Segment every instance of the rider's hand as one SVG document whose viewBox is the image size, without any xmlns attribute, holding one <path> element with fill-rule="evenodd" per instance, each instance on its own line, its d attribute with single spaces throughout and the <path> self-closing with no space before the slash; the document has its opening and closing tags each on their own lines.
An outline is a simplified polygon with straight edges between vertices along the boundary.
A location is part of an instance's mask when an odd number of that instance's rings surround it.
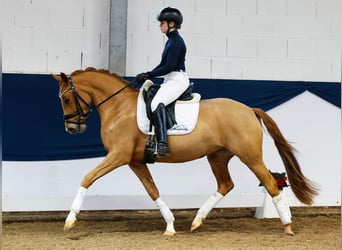
<svg viewBox="0 0 342 250">
<path fill-rule="evenodd" d="M 145 82 L 148 78 L 148 74 L 146 73 L 141 73 L 137 75 L 136 74 L 135 80 L 139 83 L 141 84 Z"/>
</svg>

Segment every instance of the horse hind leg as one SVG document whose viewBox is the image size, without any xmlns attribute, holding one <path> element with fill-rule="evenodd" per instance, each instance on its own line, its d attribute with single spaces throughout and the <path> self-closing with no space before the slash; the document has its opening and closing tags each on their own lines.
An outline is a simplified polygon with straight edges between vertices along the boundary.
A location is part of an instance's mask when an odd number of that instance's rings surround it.
<svg viewBox="0 0 342 250">
<path fill-rule="evenodd" d="M 282 198 L 282 195 L 278 189 L 277 183 L 275 179 L 267 169 L 262 159 L 257 160 L 253 160 L 253 164 L 247 161 L 242 160 L 252 171 L 257 177 L 263 185 L 272 198 L 274 204 L 284 228 L 284 233 L 293 237 L 294 233 L 291 227 L 291 214 L 289 206 Z"/>
<path fill-rule="evenodd" d="M 214 207 L 229 191 L 233 189 L 234 185 L 228 170 L 228 163 L 232 156 L 234 155 L 225 150 L 221 150 L 208 155 L 207 158 L 217 182 L 217 192 L 212 195 L 201 207 L 198 211 L 192 223 L 191 227 L 191 231 L 193 231 L 200 227 L 205 219 L 209 213 Z"/>
</svg>

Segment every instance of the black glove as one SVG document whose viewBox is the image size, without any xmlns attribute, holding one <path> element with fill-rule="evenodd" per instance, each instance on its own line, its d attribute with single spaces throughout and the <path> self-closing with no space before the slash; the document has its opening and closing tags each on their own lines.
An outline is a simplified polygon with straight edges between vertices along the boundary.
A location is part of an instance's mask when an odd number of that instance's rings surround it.
<svg viewBox="0 0 342 250">
<path fill-rule="evenodd" d="M 148 74 L 146 73 L 141 73 L 137 75 L 136 74 L 135 80 L 140 84 L 144 83 L 148 78 Z"/>
</svg>

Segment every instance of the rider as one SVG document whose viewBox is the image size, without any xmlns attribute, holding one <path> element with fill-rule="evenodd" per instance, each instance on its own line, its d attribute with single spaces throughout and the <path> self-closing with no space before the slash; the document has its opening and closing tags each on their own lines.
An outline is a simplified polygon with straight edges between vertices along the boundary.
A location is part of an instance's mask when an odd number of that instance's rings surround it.
<svg viewBox="0 0 342 250">
<path fill-rule="evenodd" d="M 163 51 L 160 64 L 150 71 L 136 75 L 136 81 L 142 83 L 146 80 L 154 77 L 163 76 L 164 80 L 151 103 L 152 117 L 154 122 L 157 141 L 157 151 L 159 156 L 164 156 L 169 154 L 169 150 L 167 142 L 167 133 L 165 107 L 166 106 L 176 100 L 189 86 L 189 79 L 185 71 L 185 62 L 186 46 L 183 39 L 180 35 L 178 31 L 181 27 L 183 21 L 183 17 L 180 11 L 176 8 L 166 7 L 159 12 L 157 19 L 160 23 L 161 32 L 165 34 L 168 38 Z"/>
</svg>

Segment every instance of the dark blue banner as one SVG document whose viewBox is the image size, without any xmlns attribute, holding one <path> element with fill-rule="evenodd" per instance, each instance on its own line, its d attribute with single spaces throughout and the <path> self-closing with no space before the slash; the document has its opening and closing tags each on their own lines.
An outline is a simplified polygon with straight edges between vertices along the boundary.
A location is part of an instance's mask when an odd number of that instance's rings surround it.
<svg viewBox="0 0 342 250">
<path fill-rule="evenodd" d="M 87 129 L 83 134 L 69 135 L 65 130 L 62 110 L 58 94 L 58 83 L 49 75 L 23 74 L 3 74 L 2 79 L 2 103 L 3 117 L 2 132 L 3 160 L 8 161 L 62 160 L 97 157 L 106 155 L 100 137 L 100 122 L 96 112 L 92 113 L 88 119 Z M 203 99 L 222 97 L 234 99 L 252 107 L 258 107 L 267 111 L 306 91 L 309 91 L 336 106 L 341 108 L 341 83 L 303 82 L 263 81 L 243 80 L 191 79 L 195 83 L 194 92 L 200 93 Z"/>
</svg>

